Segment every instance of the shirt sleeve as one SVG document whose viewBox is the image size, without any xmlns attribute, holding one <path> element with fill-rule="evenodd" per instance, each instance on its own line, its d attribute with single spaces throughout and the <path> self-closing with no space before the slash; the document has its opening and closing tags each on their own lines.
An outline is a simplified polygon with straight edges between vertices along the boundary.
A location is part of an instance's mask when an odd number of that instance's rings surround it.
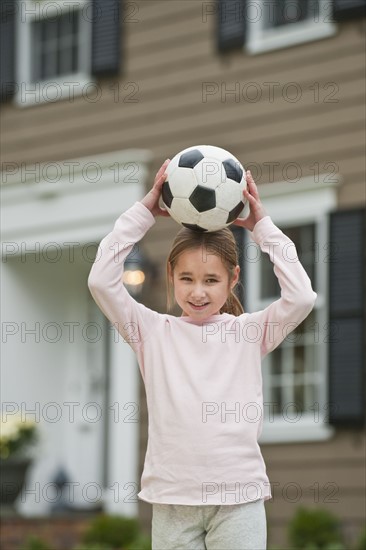
<svg viewBox="0 0 366 550">
<path fill-rule="evenodd" d="M 113 230 L 100 242 L 95 259 L 88 277 L 88 286 L 92 296 L 98 306 L 111 323 L 135 351 L 148 336 L 153 327 L 156 326 L 156 321 L 159 314 L 136 301 L 129 293 L 123 283 L 124 261 L 135 245 L 155 223 L 155 219 L 149 210 L 140 201 L 136 203 L 126 211 L 116 220 Z"/>
<path fill-rule="evenodd" d="M 256 223 L 250 236 L 253 241 L 258 244 L 263 252 L 268 253 L 281 289 L 281 297 L 262 310 L 249 315 L 250 322 L 255 323 L 259 336 L 261 348 L 261 356 L 263 357 L 276 348 L 309 314 L 313 308 L 318 294 L 313 291 L 311 281 L 299 260 L 295 245 L 292 240 L 283 233 L 273 222 L 268 214 Z"/>
</svg>

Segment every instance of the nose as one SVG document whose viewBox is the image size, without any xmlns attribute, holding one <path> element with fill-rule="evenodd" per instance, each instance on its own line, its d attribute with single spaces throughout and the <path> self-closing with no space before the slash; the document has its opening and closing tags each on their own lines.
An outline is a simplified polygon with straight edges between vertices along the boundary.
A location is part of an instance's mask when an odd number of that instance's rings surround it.
<svg viewBox="0 0 366 550">
<path fill-rule="evenodd" d="M 205 296 L 206 296 L 206 294 L 205 290 L 202 285 L 198 284 L 196 285 L 195 285 L 191 292 L 191 294 L 192 298 L 196 299 L 200 299 Z"/>
</svg>

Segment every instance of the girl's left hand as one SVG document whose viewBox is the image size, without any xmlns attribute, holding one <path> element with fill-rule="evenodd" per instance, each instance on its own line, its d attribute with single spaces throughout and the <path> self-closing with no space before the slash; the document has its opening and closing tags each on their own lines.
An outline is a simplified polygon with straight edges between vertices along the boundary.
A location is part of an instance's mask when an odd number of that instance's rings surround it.
<svg viewBox="0 0 366 550">
<path fill-rule="evenodd" d="M 243 196 L 249 203 L 250 212 L 246 218 L 237 218 L 233 223 L 233 225 L 237 225 L 245 228 L 252 232 L 255 225 L 259 220 L 268 215 L 263 206 L 260 199 L 257 186 L 256 185 L 249 169 L 246 173 L 247 187 L 243 192 Z"/>
<path fill-rule="evenodd" d="M 169 217 L 170 215 L 167 209 L 160 207 L 159 202 L 162 192 L 162 187 L 167 177 L 165 170 L 170 162 L 170 159 L 166 159 L 165 161 L 158 171 L 155 177 L 153 186 L 150 190 L 140 202 L 151 211 L 154 216 L 162 216 Z"/>
</svg>

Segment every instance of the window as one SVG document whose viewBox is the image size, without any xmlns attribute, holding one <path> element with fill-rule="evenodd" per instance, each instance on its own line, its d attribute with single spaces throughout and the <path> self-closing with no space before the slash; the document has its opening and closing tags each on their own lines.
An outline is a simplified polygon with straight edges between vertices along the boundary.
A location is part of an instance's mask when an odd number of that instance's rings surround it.
<svg viewBox="0 0 366 550">
<path fill-rule="evenodd" d="M 274 28 L 299 22 L 300 21 L 305 21 L 313 17 L 319 19 L 319 0 L 280 0 L 273 0 L 265 4 L 269 8 L 264 11 L 265 18 L 265 28 Z"/>
<path fill-rule="evenodd" d="M 17 22 L 18 28 L 17 36 L 18 44 L 17 66 L 19 87 L 16 99 L 19 106 L 67 98 L 72 99 L 74 95 L 80 94 L 86 84 L 90 82 L 91 56 L 92 17 L 90 0 L 45 1 L 24 0 L 19 2 L 18 18 Z"/>
<path fill-rule="evenodd" d="M 315 256 L 315 223 L 300 226 L 292 226 L 280 227 L 284 232 L 295 244 L 301 262 L 312 282 L 316 287 Z M 261 256 L 261 273 L 260 275 L 261 287 L 260 291 L 261 299 L 276 298 L 280 297 L 280 289 L 278 281 L 273 272 L 273 264 L 267 255 Z"/>
<path fill-rule="evenodd" d="M 332 21 L 332 2 L 328 0 L 257 0 L 248 4 L 247 21 L 248 19 L 246 48 L 249 53 L 259 53 L 274 49 L 282 48 L 309 41 L 320 39 L 333 35 L 336 31 L 336 26 Z"/>
<path fill-rule="evenodd" d="M 80 47 L 78 38 L 79 36 L 79 24 L 80 12 L 74 5 L 73 9 L 53 19 L 43 19 L 33 22 L 32 27 L 32 48 L 34 53 L 33 57 L 32 78 L 33 81 L 44 80 L 70 74 L 77 73 L 79 64 L 78 55 Z"/>
<path fill-rule="evenodd" d="M 261 184 L 259 191 L 264 204 L 273 221 L 295 244 L 300 261 L 312 281 L 312 285 L 318 296 L 315 306 L 307 318 L 287 336 L 279 346 L 265 357 L 262 362 L 263 382 L 264 421 L 260 443 L 314 440 L 328 438 L 334 431 L 327 421 L 328 409 L 327 383 L 328 377 L 327 350 L 327 281 L 329 264 L 327 260 L 329 238 L 328 233 L 327 214 L 336 204 L 335 189 L 336 181 L 328 182 L 327 174 L 321 187 L 310 178 L 302 178 L 295 187 L 288 183 Z M 245 284 L 247 301 L 245 305 L 246 310 L 252 312 L 261 310 L 280 297 L 280 288 L 268 255 L 261 252 L 260 261 L 246 262 Z"/>
<path fill-rule="evenodd" d="M 314 336 L 316 332 L 316 310 L 313 310 L 307 318 L 286 338 L 282 344 L 267 357 L 267 394 L 268 400 L 272 405 L 272 413 L 281 415 L 289 403 L 295 403 L 294 413 L 304 413 L 312 409 L 314 403 L 319 402 L 318 387 L 318 373 L 315 348 L 317 340 Z M 318 292 L 315 277 L 315 224 L 292 226 L 281 226 L 282 231 L 295 243 L 300 261 L 311 279 L 314 290 Z M 267 254 L 261 256 L 260 262 L 261 266 L 261 299 L 267 299 L 276 300 L 280 295 L 280 289 L 273 271 L 273 265 Z"/>
</svg>

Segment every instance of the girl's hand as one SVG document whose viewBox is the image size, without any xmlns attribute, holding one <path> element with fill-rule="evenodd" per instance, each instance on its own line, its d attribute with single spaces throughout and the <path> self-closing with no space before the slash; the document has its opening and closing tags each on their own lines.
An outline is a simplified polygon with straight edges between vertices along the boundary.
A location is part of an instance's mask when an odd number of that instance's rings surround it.
<svg viewBox="0 0 366 550">
<path fill-rule="evenodd" d="M 147 194 L 140 202 L 149 209 L 154 216 L 170 216 L 169 212 L 165 209 L 159 206 L 159 201 L 161 194 L 163 184 L 166 179 L 167 175 L 165 171 L 167 167 L 170 162 L 170 159 L 167 159 L 160 168 L 155 177 L 154 183 L 152 188 Z"/>
<path fill-rule="evenodd" d="M 250 172 L 249 169 L 246 173 L 247 185 L 247 189 L 244 190 L 243 193 L 244 198 L 248 201 L 250 210 L 249 215 L 245 218 L 237 218 L 233 223 L 233 225 L 237 225 L 245 228 L 252 232 L 255 225 L 259 220 L 268 215 L 265 210 L 262 204 L 259 196 L 258 189 Z"/>
</svg>

